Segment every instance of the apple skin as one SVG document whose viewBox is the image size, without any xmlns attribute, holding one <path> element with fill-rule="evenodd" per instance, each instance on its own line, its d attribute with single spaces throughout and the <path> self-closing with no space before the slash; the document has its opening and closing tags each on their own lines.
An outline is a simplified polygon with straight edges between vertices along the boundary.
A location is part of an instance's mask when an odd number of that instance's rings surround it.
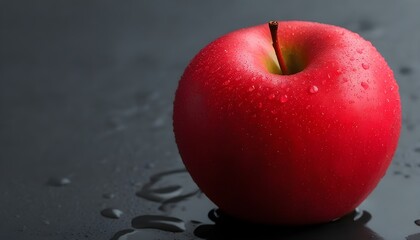
<svg viewBox="0 0 420 240">
<path fill-rule="evenodd" d="M 237 218 L 257 223 L 291 225 L 315 224 L 331 221 L 352 211 L 371 193 L 386 172 L 397 146 L 401 125 L 401 107 L 397 84 L 392 71 L 384 59 L 372 45 L 357 34 L 340 27 L 311 22 L 291 21 L 279 23 L 278 38 L 287 63 L 301 71 L 290 75 L 281 75 L 275 56 L 269 29 L 266 24 L 235 31 L 219 38 L 200 51 L 189 64 L 180 80 L 174 103 L 173 123 L 176 142 L 183 161 L 193 179 L 201 189 L 223 212 Z"/>
</svg>

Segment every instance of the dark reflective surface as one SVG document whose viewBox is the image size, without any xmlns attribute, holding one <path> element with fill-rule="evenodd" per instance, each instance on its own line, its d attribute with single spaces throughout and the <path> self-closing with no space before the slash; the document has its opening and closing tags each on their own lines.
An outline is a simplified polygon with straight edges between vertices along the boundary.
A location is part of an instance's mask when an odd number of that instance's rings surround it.
<svg viewBox="0 0 420 240">
<path fill-rule="evenodd" d="M 420 66 L 420 32 L 418 28 L 420 2 L 404 0 L 307 1 L 303 0 L 285 1 L 140 1 L 118 2 L 93 0 L 89 1 L 22 1 L 0 0 L 0 190 L 0 239 L 26 240 L 65 239 L 225 239 L 239 237 L 303 239 L 419 239 L 420 228 L 415 222 L 420 216 Z M 372 42 L 388 61 L 397 79 L 403 107 L 403 125 L 398 149 L 388 173 L 372 194 L 361 204 L 360 210 L 369 212 L 356 221 L 349 216 L 333 223 L 305 228 L 283 229 L 250 225 L 233 220 L 212 222 L 206 214 L 216 206 L 197 190 L 182 166 L 172 134 L 172 104 L 177 82 L 190 59 L 205 45 L 219 36 L 235 29 L 266 22 L 273 19 L 296 19 L 316 21 L 343 26 L 357 32 Z M 178 218 L 185 224 L 185 231 L 176 233 L 159 229 L 132 229 L 131 220 L 144 215 Z M 101 216 L 101 211 L 110 207 L 124 212 L 117 220 Z M 166 174 L 175 170 L 177 174 Z"/>
</svg>

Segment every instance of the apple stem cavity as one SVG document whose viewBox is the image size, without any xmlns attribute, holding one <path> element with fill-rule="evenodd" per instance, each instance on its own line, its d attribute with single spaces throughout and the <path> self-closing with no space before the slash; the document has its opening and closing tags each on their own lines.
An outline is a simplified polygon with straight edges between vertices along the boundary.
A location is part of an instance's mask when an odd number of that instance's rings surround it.
<svg viewBox="0 0 420 240">
<path fill-rule="evenodd" d="M 276 56 L 282 73 L 284 75 L 288 75 L 289 73 L 286 66 L 284 59 L 281 52 L 280 45 L 278 41 L 277 35 L 278 27 L 278 22 L 276 21 L 271 21 L 268 23 L 272 39 L 272 45 L 275 51 Z"/>
</svg>

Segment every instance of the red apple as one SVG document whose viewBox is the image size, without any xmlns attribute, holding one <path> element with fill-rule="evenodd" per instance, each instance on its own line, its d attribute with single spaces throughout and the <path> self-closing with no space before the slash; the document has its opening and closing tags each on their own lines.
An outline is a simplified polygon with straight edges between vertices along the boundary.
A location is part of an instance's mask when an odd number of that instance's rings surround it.
<svg viewBox="0 0 420 240">
<path fill-rule="evenodd" d="M 327 222 L 349 213 L 369 195 L 386 172 L 397 146 L 401 124 L 401 108 L 398 87 L 391 70 L 384 59 L 372 45 L 357 34 L 340 27 L 310 22 L 279 22 L 277 36 L 287 72 L 280 69 L 267 24 L 243 29 L 225 35 L 211 43 L 197 54 L 186 69 L 181 79 L 175 96 L 173 122 L 176 141 L 183 161 L 194 180 L 205 194 L 224 212 L 234 217 L 258 223 L 295 225 Z"/>
</svg>

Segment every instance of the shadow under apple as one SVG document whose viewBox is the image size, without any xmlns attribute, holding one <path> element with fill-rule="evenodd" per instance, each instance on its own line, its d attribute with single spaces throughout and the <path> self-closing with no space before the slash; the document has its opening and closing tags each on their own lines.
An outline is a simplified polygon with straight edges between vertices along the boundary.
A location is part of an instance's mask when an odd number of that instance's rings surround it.
<svg viewBox="0 0 420 240">
<path fill-rule="evenodd" d="M 259 239 L 263 240 L 286 239 L 294 240 L 313 239 L 334 240 L 338 239 L 347 240 L 355 240 L 353 239 L 363 240 L 367 239 L 371 240 L 384 239 L 365 225 L 372 218 L 371 214 L 366 211 L 359 212 L 354 211 L 338 220 L 329 223 L 302 227 L 288 227 L 270 226 L 253 224 L 241 221 L 228 216 L 222 213 L 218 210 L 211 210 L 208 217 L 216 224 L 206 224 L 198 226 L 193 232 L 197 237 L 210 240 L 237 239 Z"/>
</svg>

